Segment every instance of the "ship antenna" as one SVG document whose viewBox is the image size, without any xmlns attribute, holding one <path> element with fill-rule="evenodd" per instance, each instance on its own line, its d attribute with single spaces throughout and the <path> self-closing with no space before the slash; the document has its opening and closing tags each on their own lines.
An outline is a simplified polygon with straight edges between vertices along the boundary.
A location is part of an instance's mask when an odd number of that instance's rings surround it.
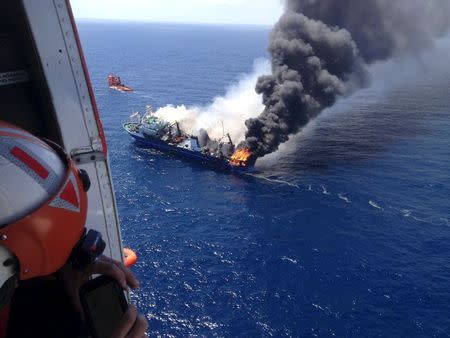
<svg viewBox="0 0 450 338">
<path fill-rule="evenodd" d="M 223 136 L 222 137 L 226 136 L 225 135 L 224 126 L 223 119 L 221 122 L 222 126 Z"/>
<path fill-rule="evenodd" d="M 227 133 L 227 136 L 229 140 L 229 142 L 234 148 L 234 145 L 229 133 Z"/>
</svg>

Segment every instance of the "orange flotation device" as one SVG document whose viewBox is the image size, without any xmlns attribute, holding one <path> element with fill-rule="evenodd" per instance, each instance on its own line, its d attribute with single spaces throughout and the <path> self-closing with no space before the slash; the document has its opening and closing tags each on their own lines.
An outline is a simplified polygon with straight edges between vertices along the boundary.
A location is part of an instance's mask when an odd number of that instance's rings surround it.
<svg viewBox="0 0 450 338">
<path fill-rule="evenodd" d="M 135 252 L 128 248 L 123 248 L 124 263 L 126 267 L 130 267 L 134 265 L 137 261 L 137 256 Z"/>
</svg>

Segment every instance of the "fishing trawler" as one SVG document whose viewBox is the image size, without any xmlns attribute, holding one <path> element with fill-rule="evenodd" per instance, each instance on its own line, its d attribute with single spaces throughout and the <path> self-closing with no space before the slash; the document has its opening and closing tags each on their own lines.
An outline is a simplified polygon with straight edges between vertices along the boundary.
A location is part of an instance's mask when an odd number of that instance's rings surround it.
<svg viewBox="0 0 450 338">
<path fill-rule="evenodd" d="M 197 136 L 188 134 L 181 129 L 178 122 L 170 123 L 156 116 L 151 106 L 147 106 L 145 115 L 141 116 L 139 112 L 134 112 L 130 117 L 130 121 L 123 124 L 124 129 L 139 143 L 147 147 L 174 154 L 190 160 L 196 161 L 208 166 L 224 170 L 239 171 L 248 171 L 253 167 L 254 163 L 251 152 L 246 149 L 236 149 L 228 133 L 218 140 L 210 140 L 205 131 Z"/>
</svg>

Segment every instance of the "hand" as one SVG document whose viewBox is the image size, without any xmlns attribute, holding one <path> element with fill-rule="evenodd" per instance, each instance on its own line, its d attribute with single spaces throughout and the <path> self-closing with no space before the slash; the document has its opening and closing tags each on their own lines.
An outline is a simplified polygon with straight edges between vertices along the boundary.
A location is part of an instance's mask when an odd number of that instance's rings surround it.
<svg viewBox="0 0 450 338">
<path fill-rule="evenodd" d="M 72 268 L 71 264 L 66 264 L 61 270 L 62 278 L 67 292 L 72 302 L 75 309 L 83 316 L 83 313 L 79 297 L 79 291 L 82 285 L 88 281 L 91 276 L 97 274 L 102 275 L 106 275 L 115 279 L 124 290 L 129 290 L 129 287 L 134 289 L 140 286 L 138 281 L 130 270 L 124 266 L 124 264 L 115 260 L 105 256 L 101 256 L 99 259 L 90 265 L 83 271 Z"/>
<path fill-rule="evenodd" d="M 99 259 L 83 271 L 75 270 L 69 263 L 61 269 L 62 276 L 66 291 L 72 301 L 74 307 L 83 319 L 84 316 L 79 297 L 79 291 L 82 285 L 88 281 L 90 277 L 95 274 L 106 275 L 115 279 L 124 290 L 128 290 L 129 287 L 133 289 L 139 287 L 139 283 L 131 271 L 120 262 L 102 255 Z M 122 319 L 116 328 L 114 338 L 136 338 L 145 337 L 145 333 L 148 327 L 147 319 L 142 315 L 138 315 L 136 307 L 130 304 Z"/>
<path fill-rule="evenodd" d="M 114 331 L 115 332 L 111 338 L 139 338 L 146 337 L 146 332 L 148 328 L 148 323 L 146 319 L 143 315 L 139 315 L 135 306 L 130 304 L 128 309 L 116 327 Z"/>
</svg>

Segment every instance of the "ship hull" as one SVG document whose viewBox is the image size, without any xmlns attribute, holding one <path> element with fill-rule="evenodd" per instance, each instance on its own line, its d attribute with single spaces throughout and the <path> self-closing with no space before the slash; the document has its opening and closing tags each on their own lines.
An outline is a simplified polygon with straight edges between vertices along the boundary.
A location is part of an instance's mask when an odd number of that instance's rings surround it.
<svg viewBox="0 0 450 338">
<path fill-rule="evenodd" d="M 167 153 L 169 153 L 194 162 L 200 163 L 209 167 L 221 170 L 236 172 L 246 172 L 251 171 L 251 167 L 236 167 L 229 164 L 226 160 L 222 159 L 199 152 L 182 148 L 153 137 L 145 136 L 138 132 L 134 132 L 126 128 L 132 125 L 139 125 L 135 123 L 125 123 L 123 126 L 129 135 L 139 144 L 147 148 L 155 149 Z"/>
<path fill-rule="evenodd" d="M 109 88 L 115 90 L 125 92 L 132 92 L 134 91 L 133 88 L 127 86 L 119 85 L 112 85 L 114 86 L 109 86 Z"/>
</svg>

